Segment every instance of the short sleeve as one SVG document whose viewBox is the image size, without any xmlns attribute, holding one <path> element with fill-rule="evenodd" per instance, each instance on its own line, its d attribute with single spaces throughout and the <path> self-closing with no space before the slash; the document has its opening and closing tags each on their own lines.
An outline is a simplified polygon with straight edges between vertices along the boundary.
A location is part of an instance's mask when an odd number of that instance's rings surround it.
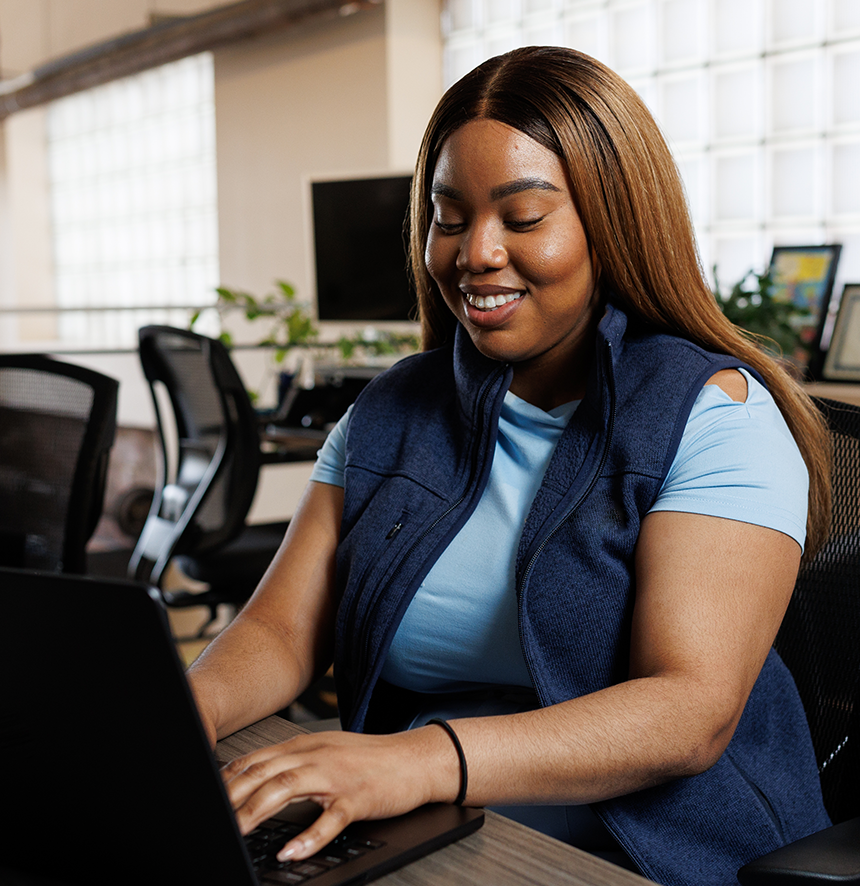
<svg viewBox="0 0 860 886">
<path fill-rule="evenodd" d="M 312 470 L 310 480 L 344 487 L 344 478 L 346 431 L 352 407 L 351 405 L 328 435 L 317 455 L 317 459 Z"/>
<path fill-rule="evenodd" d="M 808 474 L 798 448 L 777 406 L 765 387 L 741 369 L 749 384 L 746 402 L 735 402 L 716 385 L 706 385 L 695 402 L 677 452 L 652 511 L 675 511 L 716 516 L 773 528 L 794 538 L 802 548 L 805 542 L 808 495 Z"/>
</svg>

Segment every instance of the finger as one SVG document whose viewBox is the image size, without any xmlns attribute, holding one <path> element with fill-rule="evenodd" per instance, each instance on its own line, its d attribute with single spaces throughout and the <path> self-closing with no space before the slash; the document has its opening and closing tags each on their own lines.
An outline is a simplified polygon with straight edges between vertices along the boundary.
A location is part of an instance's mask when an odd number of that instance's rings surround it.
<svg viewBox="0 0 860 886">
<path fill-rule="evenodd" d="M 275 746 L 234 760 L 222 767 L 221 775 L 234 809 L 239 805 L 264 782 L 286 769 L 300 764 L 299 758 L 286 752 L 282 746 Z"/>
<path fill-rule="evenodd" d="M 330 843 L 354 820 L 354 816 L 348 811 L 346 803 L 337 801 L 325 809 L 312 825 L 303 832 L 288 842 L 277 854 L 278 860 L 282 862 L 307 858 L 317 853 Z"/>
<path fill-rule="evenodd" d="M 291 803 L 312 798 L 312 792 L 302 784 L 301 769 L 285 766 L 284 761 L 272 761 L 271 765 L 267 763 L 257 764 L 248 771 L 247 777 L 239 776 L 227 786 L 229 797 L 235 811 L 237 821 L 242 832 L 246 833 L 264 820 Z"/>
<path fill-rule="evenodd" d="M 220 770 L 221 776 L 225 783 L 229 783 L 232 779 L 241 774 L 250 766 L 257 762 L 268 760 L 280 754 L 285 752 L 285 745 L 274 745 L 265 747 L 253 752 L 236 758 L 224 764 Z"/>
</svg>

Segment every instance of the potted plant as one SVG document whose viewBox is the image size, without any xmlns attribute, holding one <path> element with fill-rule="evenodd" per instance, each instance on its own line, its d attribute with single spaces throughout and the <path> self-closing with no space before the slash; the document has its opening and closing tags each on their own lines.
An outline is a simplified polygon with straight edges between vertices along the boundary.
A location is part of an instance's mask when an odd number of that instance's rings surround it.
<svg viewBox="0 0 860 886">
<path fill-rule="evenodd" d="M 774 282 L 770 269 L 760 274 L 750 270 L 726 293 L 721 290 L 716 265 L 713 270 L 715 284 L 714 293 L 717 302 L 728 319 L 754 337 L 761 347 L 796 367 L 805 366 L 809 356 L 808 352 L 810 344 L 806 335 L 812 315 L 808 308 L 799 306 L 774 294 Z"/>
<path fill-rule="evenodd" d="M 296 347 L 305 347 L 315 342 L 318 336 L 318 330 L 305 305 L 297 300 L 295 288 L 288 282 L 277 280 L 275 291 L 259 298 L 247 292 L 222 286 L 216 288 L 218 299 L 215 306 L 220 316 L 232 310 L 241 310 L 248 322 L 268 321 L 267 333 L 258 341 L 259 346 L 274 347 L 274 359 L 281 364 L 290 350 Z M 229 332 L 222 332 L 220 337 L 229 347 L 234 343 Z M 192 327 L 201 314 L 199 310 L 191 319 Z"/>
<path fill-rule="evenodd" d="M 232 311 L 241 311 L 248 322 L 266 324 L 265 333 L 255 342 L 258 346 L 272 348 L 274 361 L 279 371 L 278 404 L 282 403 L 285 395 L 295 376 L 303 376 L 303 386 L 313 386 L 313 359 L 319 357 L 343 364 L 360 363 L 397 356 L 418 350 L 419 340 L 416 335 L 376 330 L 370 326 L 354 336 L 342 336 L 336 343 L 324 344 L 319 342 L 319 331 L 305 303 L 299 301 L 293 284 L 277 279 L 274 291 L 259 298 L 245 291 L 221 286 L 216 289 L 218 297 L 215 307 L 221 317 Z M 233 338 L 228 331 L 222 331 L 219 336 L 228 347 L 233 346 Z M 191 319 L 192 329 L 203 310 L 196 312 Z M 249 392 L 253 399 L 257 399 L 254 392 Z"/>
</svg>

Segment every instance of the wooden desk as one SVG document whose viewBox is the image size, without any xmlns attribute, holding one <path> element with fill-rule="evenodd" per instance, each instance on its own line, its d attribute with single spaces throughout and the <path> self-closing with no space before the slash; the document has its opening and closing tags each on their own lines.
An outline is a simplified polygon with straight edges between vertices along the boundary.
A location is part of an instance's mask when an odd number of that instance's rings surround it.
<svg viewBox="0 0 860 886">
<path fill-rule="evenodd" d="M 267 425 L 261 432 L 262 459 L 264 464 L 274 464 L 304 461 L 312 461 L 316 460 L 316 454 L 325 441 L 328 433 L 319 430 L 299 428 L 291 428 L 274 425 Z"/>
<path fill-rule="evenodd" d="M 805 385 L 805 389 L 810 396 L 826 398 L 848 403 L 855 405 L 860 406 L 860 385 L 848 383 L 836 382 L 813 382 Z"/>
<path fill-rule="evenodd" d="M 441 886 L 449 884 L 469 884 L 473 886 L 621 886 L 641 886 L 653 882 L 489 811 L 484 826 L 477 832 L 376 881 L 381 886 Z M 302 731 L 301 727 L 276 717 L 271 717 L 217 743 L 216 756 L 221 764 L 261 746 L 285 740 Z"/>
</svg>

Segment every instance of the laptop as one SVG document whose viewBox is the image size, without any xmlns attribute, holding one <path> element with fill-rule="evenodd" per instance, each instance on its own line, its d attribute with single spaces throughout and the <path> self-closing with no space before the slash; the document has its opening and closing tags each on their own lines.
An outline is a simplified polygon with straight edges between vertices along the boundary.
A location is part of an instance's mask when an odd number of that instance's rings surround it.
<svg viewBox="0 0 860 886">
<path fill-rule="evenodd" d="M 0 672 L 3 676 L 0 730 L 3 775 L 0 779 L 4 823 L 0 829 L 0 880 L 4 883 L 116 884 L 260 886 L 299 882 L 314 886 L 334 886 L 371 880 L 477 830 L 483 822 L 483 811 L 435 803 L 391 820 L 356 823 L 314 860 L 262 873 L 251 857 L 260 853 L 261 833 L 283 823 L 307 823 L 319 809 L 309 804 L 288 808 L 254 838 L 251 849 L 240 834 L 176 652 L 164 609 L 157 592 L 143 584 L 0 568 Z"/>
</svg>

